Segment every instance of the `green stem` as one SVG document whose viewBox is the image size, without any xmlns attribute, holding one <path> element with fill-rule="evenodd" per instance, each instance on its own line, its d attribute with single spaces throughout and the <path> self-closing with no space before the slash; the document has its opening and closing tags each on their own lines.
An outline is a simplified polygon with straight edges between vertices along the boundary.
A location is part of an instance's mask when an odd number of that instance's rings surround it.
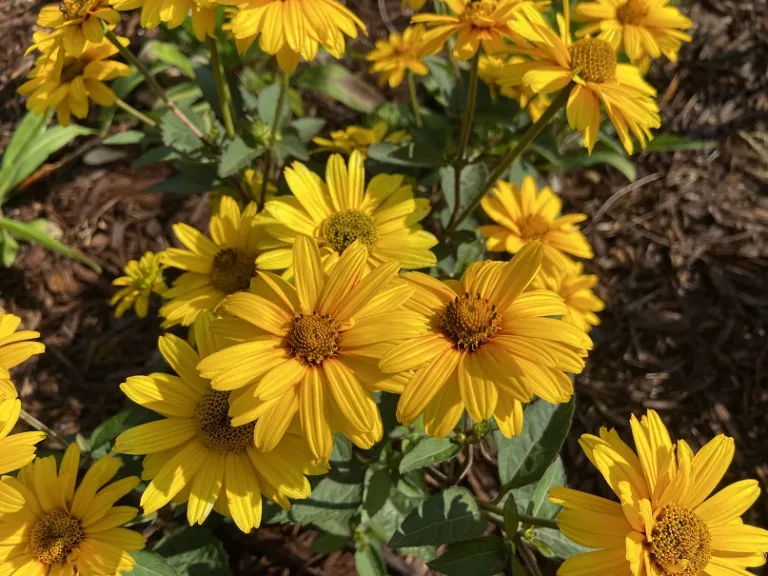
<svg viewBox="0 0 768 576">
<path fill-rule="evenodd" d="M 530 525 L 554 529 L 559 529 L 555 520 L 523 514 L 519 514 L 518 517 L 520 522 L 525 525 Z M 480 500 L 477 500 L 478 507 L 486 511 L 503 517 L 503 509 L 493 503 Z"/>
<path fill-rule="evenodd" d="M 468 205 L 460 215 L 449 224 L 445 231 L 446 236 L 457 228 L 463 220 L 475 210 L 484 196 L 506 172 L 509 167 L 536 138 L 560 109 L 566 105 L 572 88 L 575 84 L 571 83 L 560 92 L 536 123 L 531 126 L 523 135 L 515 147 L 504 155 L 497 166 L 488 178 L 483 188 L 473 201 Z"/>
<path fill-rule="evenodd" d="M 215 83 L 220 105 L 223 122 L 229 138 L 233 139 L 235 135 L 230 87 L 226 80 L 216 38 L 209 37 L 208 41 L 211 54 L 211 64 L 214 74 Z"/>
<path fill-rule="evenodd" d="M 287 98 L 290 74 L 283 71 L 281 78 L 280 90 L 274 118 L 272 123 L 269 144 L 266 152 L 262 186 L 259 204 L 259 210 L 264 207 L 266 199 L 266 194 L 274 162 L 275 150 L 275 146 L 277 139 L 277 135 L 280 125 L 280 121 Z"/>
<path fill-rule="evenodd" d="M 118 98 L 115 103 L 117 107 L 130 114 L 143 123 L 152 128 L 157 128 L 157 122 L 143 113 L 133 107 L 124 101 L 122 99 Z"/>
<path fill-rule="evenodd" d="M 20 413 L 20 419 L 27 423 L 28 425 L 37 430 L 43 432 L 50 438 L 55 440 L 65 448 L 69 447 L 69 443 L 57 433 L 29 413 L 22 409 Z"/>
<path fill-rule="evenodd" d="M 415 78 L 413 72 L 407 71 L 407 78 L 410 103 L 417 128 L 421 128 L 423 124 L 416 88 Z"/>
</svg>

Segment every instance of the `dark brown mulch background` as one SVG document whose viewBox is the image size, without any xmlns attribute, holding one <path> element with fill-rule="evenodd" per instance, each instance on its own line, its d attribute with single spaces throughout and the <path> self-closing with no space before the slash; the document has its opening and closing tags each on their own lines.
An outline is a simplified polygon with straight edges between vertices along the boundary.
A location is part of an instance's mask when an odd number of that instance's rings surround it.
<svg viewBox="0 0 768 576">
<path fill-rule="evenodd" d="M 710 150 L 636 156 L 640 179 L 631 185 L 611 169 L 588 170 L 553 179 L 569 210 L 590 214 L 588 233 L 598 255 L 590 267 L 602 278 L 599 292 L 607 304 L 586 371 L 577 380 L 579 403 L 575 428 L 564 455 L 572 484 L 588 490 L 605 493 L 605 487 L 583 457 L 576 441 L 578 433 L 596 431 L 600 425 L 615 426 L 626 435 L 628 415 L 652 408 L 659 411 L 675 437 L 686 439 L 696 449 L 717 433 L 735 437 L 738 451 L 727 479 L 756 478 L 768 489 L 768 205 L 768 5 L 765 0 L 709 1 L 685 7 L 696 24 L 693 44 L 684 48 L 678 61 L 655 68 L 650 79 L 659 89 L 665 130 L 715 142 Z M 25 327 L 41 331 L 49 351 L 14 374 L 27 409 L 65 434 L 91 429 L 124 404 L 117 386 L 127 375 L 140 373 L 155 360 L 156 322 L 132 317 L 116 321 L 107 303 L 112 291 L 110 283 L 127 260 L 169 245 L 171 223 L 182 220 L 204 227 L 207 209 L 205 199 L 142 193 L 141 189 L 165 176 L 158 168 L 134 171 L 118 164 L 102 170 L 83 166 L 74 147 L 59 155 L 47 176 L 33 183 L 6 210 L 6 214 L 24 221 L 43 216 L 62 229 L 62 240 L 84 252 L 105 268 L 101 278 L 78 264 L 34 246 L 22 246 L 15 268 L 0 270 L 0 308 L 22 316 Z M 310 553 L 311 530 L 263 528 L 247 543 L 234 535 L 227 541 L 237 573 L 348 573 L 354 570 L 351 554 L 344 552 L 325 557 Z M 0 0 L 0 151 L 23 113 L 23 102 L 14 94 L 33 61 L 23 57 L 40 4 Z M 747 516 L 751 523 L 768 526 L 768 499 L 763 495 Z M 359 0 L 358 13 L 369 22 L 381 22 L 376 2 Z M 425 573 L 424 565 L 388 559 L 392 573 Z M 372 39 L 387 32 L 380 24 L 371 24 Z M 399 1 L 388 2 L 390 15 L 397 16 Z M 367 50 L 373 40 L 366 40 L 355 47 Z"/>
</svg>

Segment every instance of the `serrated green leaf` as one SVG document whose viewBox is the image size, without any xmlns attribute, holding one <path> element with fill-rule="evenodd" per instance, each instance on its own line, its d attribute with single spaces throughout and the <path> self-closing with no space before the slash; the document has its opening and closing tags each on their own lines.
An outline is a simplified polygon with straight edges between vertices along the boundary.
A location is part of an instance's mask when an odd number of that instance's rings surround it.
<svg viewBox="0 0 768 576">
<path fill-rule="evenodd" d="M 461 451 L 461 446 L 449 438 L 438 440 L 434 438 L 428 437 L 423 439 L 417 444 L 415 448 L 406 454 L 401 461 L 399 468 L 401 474 L 412 470 L 423 468 L 430 465 L 449 460 Z"/>
<path fill-rule="evenodd" d="M 155 547 L 155 551 L 164 557 L 166 561 L 176 572 L 180 576 L 231 576 L 228 555 L 219 539 L 209 530 L 201 526 L 185 526 L 164 539 Z"/>
<path fill-rule="evenodd" d="M 144 132 L 133 130 L 127 130 L 110 136 L 103 140 L 103 144 L 108 145 L 127 145 L 136 144 L 142 141 L 147 136 Z"/>
<path fill-rule="evenodd" d="M 381 553 L 379 545 L 375 543 L 362 543 L 355 553 L 355 567 L 359 576 L 386 576 L 387 572 Z"/>
<path fill-rule="evenodd" d="M 565 485 L 566 479 L 566 473 L 561 458 L 558 456 L 554 462 L 548 467 L 536 485 L 528 507 L 528 514 L 538 517 L 547 518 L 555 518 L 561 507 L 550 502 L 548 497 L 550 488 Z"/>
<path fill-rule="evenodd" d="M 260 91 L 258 97 L 258 112 L 260 119 L 272 127 L 275 117 L 280 95 L 281 87 L 280 83 L 274 83 Z M 291 118 L 291 111 L 289 106 L 283 105 L 279 126 L 281 126 Z"/>
<path fill-rule="evenodd" d="M 299 160 L 308 161 L 309 157 L 308 151 L 306 146 L 299 136 L 295 133 L 291 131 L 287 131 L 283 133 L 281 140 L 278 143 L 277 150 L 279 163 L 283 164 L 287 158 L 294 158 Z"/>
<path fill-rule="evenodd" d="M 592 549 L 580 545 L 572 541 L 565 536 L 558 530 L 547 528 L 538 528 L 535 533 L 535 539 L 545 544 L 552 552 L 554 556 L 562 559 L 566 559 L 572 556 L 593 551 Z"/>
<path fill-rule="evenodd" d="M 491 576 L 503 571 L 507 561 L 507 554 L 504 540 L 496 536 L 486 536 L 450 545 L 444 554 L 427 564 L 431 569 L 449 576 L 465 576 L 469 574 L 473 576 Z"/>
<path fill-rule="evenodd" d="M 325 125 L 325 119 L 319 118 L 305 117 L 307 118 L 299 118 L 291 122 L 289 128 L 294 129 L 302 141 L 306 143 L 310 142 L 315 135 L 320 132 Z"/>
<path fill-rule="evenodd" d="M 669 133 L 663 134 L 656 134 L 652 140 L 648 142 L 644 152 L 665 152 L 691 150 L 699 150 L 711 148 L 717 145 L 717 142 L 689 139 L 683 136 Z"/>
<path fill-rule="evenodd" d="M 264 153 L 264 147 L 254 148 L 249 147 L 239 136 L 234 139 L 226 143 L 221 156 L 218 171 L 218 176 L 223 178 L 239 171 L 249 166 L 252 161 Z"/>
<path fill-rule="evenodd" d="M 179 576 L 175 569 L 160 555 L 149 551 L 144 550 L 142 551 L 132 552 L 131 555 L 136 562 L 131 574 L 133 576 Z"/>
<path fill-rule="evenodd" d="M 166 146 L 182 153 L 189 153 L 203 148 L 203 142 L 195 136 L 185 124 L 170 110 L 167 110 L 160 118 L 159 125 L 161 131 L 163 142 Z M 194 125 L 203 132 L 205 131 L 202 118 L 190 108 L 181 106 L 182 111 L 192 123 Z"/>
<path fill-rule="evenodd" d="M 375 515 L 384 505 L 389 496 L 392 480 L 389 471 L 385 466 L 370 467 L 366 472 L 363 505 L 366 512 L 371 516 Z"/>
<path fill-rule="evenodd" d="M 350 108 L 359 112 L 370 113 L 385 100 L 378 90 L 349 71 L 345 66 L 335 63 L 325 64 L 327 65 L 307 67 L 297 74 L 295 83 L 298 88 L 313 91 L 338 101 Z"/>
</svg>

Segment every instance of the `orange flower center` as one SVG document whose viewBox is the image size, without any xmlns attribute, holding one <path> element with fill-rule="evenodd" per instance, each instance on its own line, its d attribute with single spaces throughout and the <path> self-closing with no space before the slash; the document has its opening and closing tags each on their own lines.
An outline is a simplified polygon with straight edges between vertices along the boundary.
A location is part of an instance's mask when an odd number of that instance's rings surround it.
<svg viewBox="0 0 768 576">
<path fill-rule="evenodd" d="M 617 19 L 623 24 L 637 24 L 647 15 L 650 10 L 650 7 L 647 0 L 630 0 L 617 9 Z"/>
<path fill-rule="evenodd" d="M 70 516 L 64 509 L 55 509 L 41 516 L 32 529 L 30 539 L 32 554 L 36 560 L 47 566 L 58 563 L 63 562 L 70 553 L 77 547 L 84 537 L 84 531 L 79 520 Z"/>
<path fill-rule="evenodd" d="M 291 331 L 288 337 L 288 344 L 295 356 L 311 364 L 319 365 L 326 359 L 334 357 L 340 349 L 338 345 L 339 337 L 339 330 L 329 315 L 314 312 L 310 314 L 300 314 L 294 317 Z"/>
<path fill-rule="evenodd" d="M 571 68 L 572 72 L 580 69 L 579 73 L 587 82 L 602 83 L 614 82 L 616 78 L 617 61 L 615 53 L 611 45 L 606 41 L 596 38 L 585 38 L 570 46 Z"/>
<path fill-rule="evenodd" d="M 255 422 L 237 427 L 233 427 L 228 413 L 229 409 L 229 399 L 230 393 L 226 392 L 210 390 L 202 398 L 195 410 L 194 415 L 198 436 L 205 446 L 212 450 L 226 453 L 230 452 L 238 454 L 244 452 L 248 446 L 252 445 Z"/>
<path fill-rule="evenodd" d="M 333 215 L 323 223 L 323 235 L 328 243 L 340 254 L 357 239 L 370 250 L 374 249 L 378 239 L 375 225 L 371 217 L 359 211 L 353 210 L 344 210 Z"/>
<path fill-rule="evenodd" d="M 248 289 L 252 278 L 256 270 L 255 263 L 255 258 L 244 251 L 239 249 L 226 249 L 221 251 L 214 257 L 212 271 L 212 283 L 214 287 L 228 294 Z"/>
<path fill-rule="evenodd" d="M 705 523 L 693 512 L 686 508 L 675 505 L 666 505 L 660 512 L 656 524 L 649 539 L 651 557 L 660 568 L 665 576 L 699 576 L 708 564 L 712 555 L 711 544 L 711 536 Z"/>
<path fill-rule="evenodd" d="M 521 236 L 524 241 L 528 242 L 542 239 L 550 229 L 550 223 L 543 217 L 537 214 L 528 216 L 520 222 L 518 224 Z"/>
<path fill-rule="evenodd" d="M 479 293 L 473 296 L 466 292 L 462 297 L 456 297 L 452 302 L 448 304 L 442 316 L 442 328 L 444 333 L 453 340 L 458 349 L 474 351 L 494 336 L 501 323 L 501 318 L 494 304 L 491 304 L 488 298 L 483 299 Z"/>
<path fill-rule="evenodd" d="M 489 28 L 495 25 L 496 23 L 492 16 L 496 8 L 496 4 L 495 0 L 481 0 L 470 3 L 459 17 L 463 22 L 467 22 L 476 27 L 483 28 Z"/>
</svg>

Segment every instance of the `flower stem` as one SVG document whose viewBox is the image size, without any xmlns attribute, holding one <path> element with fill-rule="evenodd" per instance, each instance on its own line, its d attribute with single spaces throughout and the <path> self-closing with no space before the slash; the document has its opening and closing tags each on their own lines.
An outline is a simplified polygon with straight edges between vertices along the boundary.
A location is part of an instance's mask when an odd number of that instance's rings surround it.
<svg viewBox="0 0 768 576">
<path fill-rule="evenodd" d="M 445 231 L 446 235 L 456 229 L 462 221 L 475 210 L 484 196 L 495 184 L 497 180 L 503 176 L 509 167 L 536 138 L 560 109 L 564 107 L 568 100 L 573 84 L 571 83 L 560 92 L 536 123 L 529 127 L 514 148 L 506 153 L 486 181 L 481 191 L 457 218 L 453 219 Z"/>
<path fill-rule="evenodd" d="M 117 107 L 128 113 L 151 128 L 157 128 L 157 122 L 143 113 L 133 107 L 118 97 L 115 103 Z"/>
<path fill-rule="evenodd" d="M 524 524 L 553 529 L 559 529 L 555 520 L 546 518 L 542 518 L 525 514 L 518 514 L 518 518 L 521 523 Z M 503 509 L 493 503 L 480 500 L 477 500 L 478 507 L 486 511 L 503 517 Z"/>
<path fill-rule="evenodd" d="M 419 105 L 416 88 L 415 78 L 413 72 L 409 71 L 407 73 L 407 78 L 409 93 L 409 98 L 416 125 L 419 129 L 423 126 L 423 122 Z"/>
<path fill-rule="evenodd" d="M 211 58 L 210 62 L 213 70 L 215 83 L 220 105 L 223 122 L 228 136 L 231 140 L 235 137 L 235 132 L 233 120 L 232 102 L 229 84 L 227 83 L 221 59 L 217 44 L 217 39 L 209 36 L 208 41 L 211 54 Z"/>
<path fill-rule="evenodd" d="M 266 199 L 266 194 L 275 158 L 275 147 L 277 140 L 277 135 L 280 125 L 280 121 L 285 104 L 287 100 L 287 95 L 289 87 L 290 74 L 282 70 L 280 89 L 274 117 L 271 128 L 269 143 L 266 153 L 261 193 L 258 206 L 260 210 L 264 207 Z"/>
<path fill-rule="evenodd" d="M 48 437 L 53 439 L 65 448 L 69 447 L 69 443 L 57 433 L 29 413 L 22 409 L 20 412 L 20 419 L 27 423 L 28 425 L 37 430 L 45 433 Z"/>
</svg>

